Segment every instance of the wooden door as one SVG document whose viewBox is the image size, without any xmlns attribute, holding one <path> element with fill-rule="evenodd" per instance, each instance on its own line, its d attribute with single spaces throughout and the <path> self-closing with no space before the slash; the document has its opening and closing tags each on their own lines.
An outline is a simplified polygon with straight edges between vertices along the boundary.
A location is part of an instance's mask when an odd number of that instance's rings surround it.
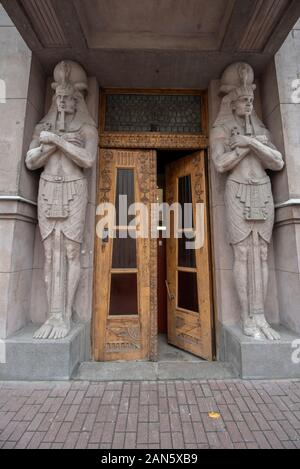
<svg viewBox="0 0 300 469">
<path fill-rule="evenodd" d="M 205 174 L 205 154 L 203 150 L 169 164 L 166 173 L 166 185 L 167 201 L 170 205 L 175 202 L 179 203 L 182 209 L 182 217 L 186 219 L 183 229 L 176 221 L 175 213 L 171 211 L 170 222 L 170 237 L 167 241 L 167 278 L 166 287 L 168 291 L 168 339 L 169 343 L 198 356 L 208 360 L 212 360 L 212 308 L 211 281 L 209 255 L 209 240 L 207 190 Z M 187 242 L 192 242 L 196 233 L 197 249 L 187 249 Z M 185 204 L 190 204 L 190 211 Z"/>
<path fill-rule="evenodd" d="M 156 155 L 154 151 L 104 150 L 100 150 L 100 165 L 99 169 L 95 267 L 94 285 L 93 347 L 95 360 L 104 361 L 154 359 L 156 352 L 156 311 L 157 301 L 156 297 L 157 275 L 157 240 L 150 239 L 150 205 L 156 201 Z M 146 236 L 128 236 L 141 228 L 140 222 L 132 227 L 133 220 L 141 214 L 140 210 L 133 215 L 133 211 L 124 221 L 124 210 L 122 211 L 123 219 L 120 218 L 121 212 L 118 208 L 119 196 L 127 196 L 126 210 L 133 203 L 139 203 L 148 209 L 146 232 Z M 103 222 L 108 212 L 104 210 L 103 204 L 113 204 L 116 208 L 116 220 Z M 108 231 L 108 225 L 113 225 L 114 239 Z"/>
</svg>

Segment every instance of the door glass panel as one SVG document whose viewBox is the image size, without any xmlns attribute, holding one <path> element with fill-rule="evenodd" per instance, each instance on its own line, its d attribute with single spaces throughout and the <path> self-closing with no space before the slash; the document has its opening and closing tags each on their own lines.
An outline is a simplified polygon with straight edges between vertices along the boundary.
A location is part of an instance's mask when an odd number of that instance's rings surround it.
<svg viewBox="0 0 300 469">
<path fill-rule="evenodd" d="M 137 267 L 136 254 L 136 239 L 130 237 L 127 227 L 131 220 L 127 216 L 129 206 L 135 202 L 134 189 L 134 169 L 118 168 L 117 171 L 116 198 L 116 222 L 117 226 L 116 231 L 116 236 L 113 241 L 113 249 L 112 268 L 124 268 L 128 269 Z M 127 200 L 124 206 L 119 204 L 120 201 L 119 196 L 127 196 Z M 120 217 L 120 208 L 123 214 Z M 122 228 L 117 228 L 121 225 Z"/>
<path fill-rule="evenodd" d="M 112 273 L 111 278 L 110 306 L 109 313 L 110 316 L 123 315 L 138 315 L 137 283 L 137 273 L 132 273 L 116 274 Z"/>
<path fill-rule="evenodd" d="M 129 206 L 135 202 L 135 197 L 134 190 L 135 192 L 134 181 L 134 170 L 125 168 L 118 168 L 117 171 L 116 194 L 116 199 L 115 203 L 116 209 L 116 222 L 117 226 L 121 225 L 123 226 L 130 222 L 134 217 L 133 215 L 127 218 L 128 210 Z M 120 196 L 127 196 L 127 204 L 123 202 L 124 206 L 120 204 Z"/>
<path fill-rule="evenodd" d="M 196 262 L 195 249 L 187 249 L 186 246 L 188 242 L 192 243 L 195 242 L 195 237 L 191 238 L 186 236 L 185 233 L 182 233 L 182 238 L 178 239 L 178 267 L 196 268 Z"/>
<path fill-rule="evenodd" d="M 116 237 L 113 241 L 113 248 L 112 269 L 122 269 L 135 268 L 137 267 L 136 254 L 136 239 L 134 239 L 129 236 L 128 230 L 117 230 Z"/>
<path fill-rule="evenodd" d="M 193 228 L 193 215 L 192 200 L 192 196 L 191 175 L 180 177 L 178 179 L 178 201 L 182 208 L 182 220 L 184 224 L 184 228 L 188 229 Z M 189 204 L 188 206 L 185 204 Z"/>
<path fill-rule="evenodd" d="M 197 277 L 197 272 L 188 272 L 178 271 L 178 307 L 187 310 L 195 312 L 199 312 L 198 300 Z"/>
</svg>

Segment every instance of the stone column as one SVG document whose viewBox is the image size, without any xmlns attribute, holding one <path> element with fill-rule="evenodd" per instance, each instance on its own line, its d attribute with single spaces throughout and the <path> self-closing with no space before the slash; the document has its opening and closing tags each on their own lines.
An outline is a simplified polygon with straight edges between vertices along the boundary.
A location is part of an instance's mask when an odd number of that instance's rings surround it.
<svg viewBox="0 0 300 469">
<path fill-rule="evenodd" d="M 37 60 L 33 56 L 4 10 L 0 4 L 0 80 L 6 91 L 5 100 L 2 95 L 0 106 L 0 260 L 0 340 L 4 339 L 13 334 L 27 323 L 29 319 L 34 245 L 36 221 L 36 198 L 38 178 L 26 170 L 24 162 L 25 156 L 32 134 L 35 125 L 43 115 L 45 83 L 43 72 Z"/>
<path fill-rule="evenodd" d="M 278 297 L 280 316 L 280 322 L 288 328 L 300 334 L 300 197 L 300 90 L 297 97 L 294 88 L 297 78 L 299 85 L 300 73 L 300 20 L 295 27 L 291 32 L 282 47 L 268 66 L 262 78 L 262 99 L 264 120 L 273 135 L 274 142 L 285 156 L 286 167 L 283 171 L 273 176 L 273 187 L 275 203 L 277 207 L 274 234 L 275 265 L 278 291 Z"/>
</svg>

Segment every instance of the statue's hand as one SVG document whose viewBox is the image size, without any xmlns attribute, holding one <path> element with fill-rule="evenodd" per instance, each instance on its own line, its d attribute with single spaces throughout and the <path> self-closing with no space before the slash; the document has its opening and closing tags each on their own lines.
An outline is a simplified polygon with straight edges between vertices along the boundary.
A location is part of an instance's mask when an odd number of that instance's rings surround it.
<svg viewBox="0 0 300 469">
<path fill-rule="evenodd" d="M 72 144 L 80 147 L 84 147 L 84 142 L 80 135 L 77 133 L 75 134 L 67 134 L 63 137 L 67 142 L 72 143 Z"/>
<path fill-rule="evenodd" d="M 40 135 L 40 143 L 46 145 L 55 144 L 56 135 L 52 133 L 47 131 L 42 131 Z"/>
<path fill-rule="evenodd" d="M 51 144 L 42 144 L 42 148 L 41 146 L 43 152 L 47 153 L 55 150 L 55 148 L 56 148 L 54 144 L 53 143 Z"/>
<path fill-rule="evenodd" d="M 239 147 L 240 148 L 246 148 L 250 146 L 251 144 L 251 138 L 246 136 L 240 135 L 236 135 L 231 138 L 230 145 L 231 150 L 234 150 Z"/>
<path fill-rule="evenodd" d="M 254 137 L 256 138 L 256 140 L 265 145 L 267 145 L 269 141 L 267 136 L 265 135 L 260 135 L 262 136 L 258 136 Z"/>
</svg>

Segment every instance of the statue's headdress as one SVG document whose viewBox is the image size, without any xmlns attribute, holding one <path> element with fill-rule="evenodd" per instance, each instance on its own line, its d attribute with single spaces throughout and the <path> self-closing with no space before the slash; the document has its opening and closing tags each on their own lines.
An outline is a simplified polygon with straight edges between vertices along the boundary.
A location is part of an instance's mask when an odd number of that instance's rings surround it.
<svg viewBox="0 0 300 469">
<path fill-rule="evenodd" d="M 54 70 L 54 81 L 52 84 L 52 88 L 55 92 L 53 99 L 52 104 L 48 113 L 40 123 L 42 129 L 46 124 L 47 128 L 58 129 L 62 131 L 66 130 L 71 131 L 77 131 L 85 124 L 97 127 L 89 112 L 85 100 L 85 96 L 88 90 L 88 81 L 86 73 L 82 67 L 74 61 L 66 60 L 57 64 Z M 68 129 L 65 128 L 64 116 L 58 114 L 56 100 L 57 96 L 72 96 L 77 100 L 76 110 L 76 114 L 72 122 L 68 125 Z"/>
<path fill-rule="evenodd" d="M 54 74 L 54 81 L 51 88 L 55 90 L 56 95 L 75 95 L 79 92 L 85 92 L 88 88 L 87 77 L 85 72 L 81 66 L 75 62 L 69 61 L 62 61 L 55 67 Z"/>
<path fill-rule="evenodd" d="M 234 118 L 231 104 L 239 98 L 243 96 L 249 96 L 254 97 L 254 91 L 257 87 L 254 83 L 254 73 L 253 69 L 249 64 L 242 62 L 234 63 L 227 67 L 223 73 L 219 93 L 222 98 L 221 108 L 217 119 L 214 125 L 214 127 L 230 125 Z M 254 110 L 252 116 L 252 122 L 255 127 L 264 127 Z"/>
<path fill-rule="evenodd" d="M 254 96 L 254 90 L 256 89 L 256 85 L 252 83 L 254 83 L 254 72 L 252 68 L 249 64 L 241 62 L 242 63 L 235 63 L 226 68 L 222 76 L 221 80 L 220 95 L 230 95 L 232 101 L 237 98 L 243 96 Z"/>
</svg>

